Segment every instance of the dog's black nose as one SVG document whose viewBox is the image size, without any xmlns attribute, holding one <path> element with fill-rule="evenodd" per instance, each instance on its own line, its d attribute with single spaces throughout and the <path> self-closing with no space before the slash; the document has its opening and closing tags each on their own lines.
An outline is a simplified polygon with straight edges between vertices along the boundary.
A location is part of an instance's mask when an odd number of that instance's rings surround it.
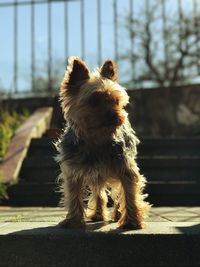
<svg viewBox="0 0 200 267">
<path fill-rule="evenodd" d="M 113 112 L 109 112 L 106 114 L 106 118 L 109 120 L 116 120 L 117 116 L 117 114 Z"/>
<path fill-rule="evenodd" d="M 117 114 L 114 112 L 107 112 L 106 114 L 105 121 L 105 125 L 108 126 L 117 125 L 119 120 Z"/>
</svg>

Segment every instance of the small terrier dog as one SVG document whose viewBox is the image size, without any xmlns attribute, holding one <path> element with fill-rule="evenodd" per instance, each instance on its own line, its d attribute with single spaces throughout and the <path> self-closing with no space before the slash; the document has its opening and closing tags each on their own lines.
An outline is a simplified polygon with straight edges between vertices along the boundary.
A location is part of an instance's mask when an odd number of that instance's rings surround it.
<svg viewBox="0 0 200 267">
<path fill-rule="evenodd" d="M 150 205 L 144 201 L 146 195 L 142 194 L 145 183 L 145 179 L 140 173 L 135 159 L 137 152 L 136 146 L 139 142 L 129 122 L 127 113 L 124 108 L 128 103 L 129 98 L 124 88 L 117 83 L 117 66 L 112 60 L 108 60 L 98 69 L 91 73 L 85 63 L 79 57 L 71 57 L 60 89 L 60 99 L 63 112 L 67 123 L 65 128 L 63 134 L 56 144 L 59 154 L 57 158 L 61 168 L 61 190 L 63 194 L 63 203 L 67 210 L 67 216 L 60 224 L 61 227 L 70 228 L 81 228 L 85 227 L 85 216 L 94 221 L 107 220 L 107 210 L 108 192 L 113 200 L 114 206 L 112 214 L 112 221 L 118 221 L 119 228 L 126 229 L 138 229 L 143 228 L 146 215 Z M 85 205 L 84 196 L 89 190 L 87 205 Z"/>
</svg>

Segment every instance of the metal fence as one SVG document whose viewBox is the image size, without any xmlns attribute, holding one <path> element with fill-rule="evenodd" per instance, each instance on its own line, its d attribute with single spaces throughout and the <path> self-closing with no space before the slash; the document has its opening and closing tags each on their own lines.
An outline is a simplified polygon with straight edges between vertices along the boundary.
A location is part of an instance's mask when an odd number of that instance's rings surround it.
<svg viewBox="0 0 200 267">
<path fill-rule="evenodd" d="M 162 55 L 163 59 L 159 62 L 164 62 L 165 73 L 170 72 L 170 43 L 169 39 L 170 29 L 170 19 L 168 15 L 170 8 L 170 2 L 175 7 L 178 20 L 179 36 L 179 52 L 184 50 L 191 40 L 196 40 L 192 49 L 193 54 L 191 66 L 192 70 L 192 78 L 194 79 L 200 75 L 200 64 L 199 60 L 200 50 L 200 30 L 199 19 L 200 5 L 198 0 L 179 0 L 174 1 L 168 0 L 144 0 L 142 1 L 136 0 L 42 0 L 2 0 L 0 3 L 0 24 L 4 26 L 4 34 L 9 45 L 4 44 L 3 60 L 0 48 L 0 79 L 2 90 L 9 92 L 11 94 L 19 94 L 22 92 L 36 92 L 38 88 L 37 71 L 37 61 L 36 57 L 37 47 L 36 41 L 37 37 L 37 23 L 38 17 L 36 9 L 45 6 L 46 17 L 39 19 L 45 21 L 46 29 L 45 35 L 47 40 L 45 44 L 47 53 L 46 59 L 40 58 L 46 66 L 46 70 L 47 91 L 51 93 L 55 89 L 52 82 L 52 78 L 54 75 L 53 65 L 55 60 L 52 50 L 52 42 L 62 43 L 62 55 L 63 61 L 71 55 L 70 46 L 70 40 L 74 34 L 79 35 L 79 46 L 74 52 L 85 60 L 91 59 L 93 66 L 101 65 L 106 56 L 113 58 L 118 62 L 119 66 L 120 75 L 127 78 L 123 82 L 128 84 L 130 88 L 138 88 L 146 86 L 141 80 L 144 79 L 148 82 L 148 74 L 146 78 L 138 74 L 142 62 L 136 57 L 139 53 L 141 44 L 144 49 L 143 43 L 138 43 L 136 33 L 139 21 L 140 14 L 139 10 L 144 9 L 143 19 L 144 23 L 144 28 L 148 34 L 149 26 L 153 22 L 150 17 L 152 8 L 159 4 L 158 13 L 158 17 L 161 35 L 159 37 L 162 43 Z M 26 75 L 19 71 L 19 67 L 23 60 L 20 59 L 19 50 L 22 55 L 23 50 L 19 43 L 20 39 L 19 32 L 24 25 L 29 25 L 30 38 L 29 49 L 29 65 L 25 69 L 29 68 L 29 80 L 25 87 L 21 81 Z M 57 32 L 62 36 L 62 40 L 56 40 L 52 32 L 57 20 L 57 19 L 63 15 L 63 28 L 58 27 Z M 23 25 L 19 23 L 22 17 L 20 9 L 24 7 L 29 7 L 28 15 L 23 21 Z M 151 66 L 153 62 L 149 62 L 148 53 L 146 59 L 146 64 L 151 64 L 148 66 L 150 77 L 153 72 L 156 80 L 156 74 L 157 70 Z M 192 23 L 184 16 L 184 12 L 188 9 L 185 4 L 187 1 L 190 7 L 192 16 Z M 93 55 L 88 55 L 88 43 L 95 43 L 96 49 Z M 183 24 L 193 33 L 192 37 L 186 38 L 183 34 Z M 54 8 L 58 5 L 63 14 L 56 14 L 56 20 L 52 20 Z M 73 32 L 74 20 L 77 20 L 79 24 L 79 30 Z M 5 28 L 8 21 L 12 24 L 11 30 L 6 34 Z M 181 75 L 184 76 L 184 62 L 179 62 L 182 67 L 180 71 L 179 80 Z M 89 16 L 93 17 L 90 21 L 91 27 L 85 24 Z M 6 12 L 12 12 L 12 16 L 4 21 L 6 16 Z M 145 35 L 143 41 L 151 42 L 146 38 L 151 36 Z M 105 50 L 110 46 L 110 50 L 106 55 Z M 147 45 L 145 54 L 151 48 Z M 9 67 L 9 74 L 5 67 L 4 70 L 4 65 Z M 76 9 L 72 8 L 73 3 L 76 3 Z M 59 66 L 62 71 L 64 66 Z M 124 33 L 128 28 L 128 34 Z M 109 15 L 107 10 L 109 4 Z M 128 73 L 127 69 L 132 69 Z M 105 38 L 107 43 L 105 47 Z M 4 42 L 5 38 L 0 41 Z"/>
</svg>

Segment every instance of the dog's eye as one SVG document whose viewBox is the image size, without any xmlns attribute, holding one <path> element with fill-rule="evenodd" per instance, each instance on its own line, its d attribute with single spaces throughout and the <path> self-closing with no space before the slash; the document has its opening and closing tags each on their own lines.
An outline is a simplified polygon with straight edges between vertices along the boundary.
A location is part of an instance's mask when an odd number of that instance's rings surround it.
<svg viewBox="0 0 200 267">
<path fill-rule="evenodd" d="M 117 99 L 115 99 L 115 104 L 118 105 L 119 105 L 119 100 Z"/>
<path fill-rule="evenodd" d="M 113 104 L 115 105 L 119 105 L 119 99 L 117 98 L 113 98 L 112 101 Z"/>
</svg>

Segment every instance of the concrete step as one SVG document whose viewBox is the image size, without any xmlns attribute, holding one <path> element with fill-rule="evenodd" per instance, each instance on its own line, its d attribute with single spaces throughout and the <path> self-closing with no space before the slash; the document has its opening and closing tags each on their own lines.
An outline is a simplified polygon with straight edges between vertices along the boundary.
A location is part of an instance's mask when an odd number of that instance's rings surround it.
<svg viewBox="0 0 200 267">
<path fill-rule="evenodd" d="M 43 138 L 34 139 L 33 138 L 29 149 L 28 156 L 37 156 L 38 154 L 42 156 L 46 156 L 49 155 L 53 157 L 57 152 L 54 143 L 53 145 L 54 140 L 50 138 L 46 137 L 41 137 Z"/>
<path fill-rule="evenodd" d="M 171 167 L 176 168 L 196 168 L 200 169 L 200 156 L 187 156 L 183 157 L 175 156 L 153 156 L 155 157 L 149 156 L 139 156 L 137 160 L 138 164 L 143 167 L 146 168 L 148 167 L 155 168 Z M 38 155 L 37 157 L 35 156 L 30 156 L 25 159 L 23 164 L 23 168 L 33 168 L 38 167 L 42 168 L 53 167 L 57 167 L 58 165 L 53 157 L 52 155 L 52 157 L 48 155 L 42 157 Z"/>
<path fill-rule="evenodd" d="M 145 168 L 149 167 L 152 168 L 161 168 L 165 167 L 176 168 L 196 168 L 200 169 L 200 157 L 198 156 L 191 156 L 181 157 L 174 155 L 176 156 L 160 156 L 148 157 L 150 156 L 142 157 L 138 157 L 138 161 L 137 159 L 138 164 L 144 167 Z"/>
<path fill-rule="evenodd" d="M 194 170 L 190 171 L 191 170 L 179 169 L 172 172 L 174 173 L 169 173 L 168 170 L 157 170 L 159 169 L 153 170 L 154 169 L 150 170 L 141 169 L 141 173 L 146 177 L 149 182 L 154 182 L 152 183 L 159 182 L 168 183 L 168 182 L 176 184 L 181 183 L 196 183 L 200 182 L 200 177 L 199 172 L 198 172 Z M 43 183 L 54 183 L 57 179 L 60 173 L 59 169 L 40 169 L 42 170 L 35 168 L 37 169 L 22 170 L 21 174 L 20 175 L 20 183 L 22 182 L 31 183 L 36 182 L 40 184 Z"/>
<path fill-rule="evenodd" d="M 16 206 L 47 206 L 54 207 L 58 206 L 61 196 L 61 195 L 58 191 L 58 187 L 59 186 L 54 183 L 25 183 L 21 182 L 21 183 L 15 185 L 8 188 L 7 193 L 8 191 L 8 199 L 3 201 L 4 206 L 5 205 Z"/>
<path fill-rule="evenodd" d="M 42 183 L 51 182 L 49 183 L 54 183 L 59 175 L 60 171 L 58 168 L 31 168 L 27 169 L 22 169 L 20 173 L 20 177 L 19 179 L 20 183 L 25 181 L 28 183 L 28 182 L 33 183 L 33 182 Z"/>
<path fill-rule="evenodd" d="M 151 203 L 156 206 L 164 206 L 173 205 L 171 206 L 184 205 L 190 206 L 195 205 L 200 205 L 200 199 L 199 195 L 200 189 L 200 183 L 185 183 L 181 182 L 165 183 L 162 181 L 154 183 L 148 182 L 145 192 L 149 194 L 149 196 L 147 199 Z M 5 201 L 4 204 L 18 206 L 57 206 L 61 196 L 58 192 L 58 186 L 54 183 L 22 183 L 22 182 L 18 184 L 9 188 L 8 190 L 9 200 Z"/>
<path fill-rule="evenodd" d="M 146 157 L 142 156 L 144 157 L 139 157 L 137 161 L 142 173 L 148 178 L 148 181 L 183 181 L 196 182 L 200 181 L 200 157 L 182 157 L 182 158 L 174 156 L 150 157 Z M 29 157 L 25 159 L 20 174 L 20 179 L 32 182 L 34 181 L 43 182 L 54 182 L 56 178 L 59 174 L 60 170 L 58 165 L 52 157 L 48 156 L 44 156 L 42 159 L 35 156 L 33 157 Z"/>
<path fill-rule="evenodd" d="M 151 137 L 145 136 L 140 138 L 141 144 L 150 145 L 154 143 L 155 144 L 163 146 L 164 145 L 168 146 L 171 145 L 183 145 L 185 146 L 196 145 L 196 144 L 200 145 L 200 137 L 198 136 L 188 136 L 190 137 L 185 136 L 169 137 Z"/>
<path fill-rule="evenodd" d="M 23 209 L 11 209 L 1 210 L 0 215 L 0 267 L 11 267 L 15 266 L 22 267 L 84 267 L 129 267 L 133 266 L 144 267 L 158 267 L 162 266 L 173 267 L 181 267 L 188 266 L 195 267 L 200 266 L 200 208 L 175 207 L 175 208 L 152 208 L 145 230 L 118 230 L 116 223 L 103 224 L 102 222 L 94 223 L 88 221 L 86 231 L 60 229 L 56 224 L 65 217 L 65 212 L 61 209 L 45 209 L 39 208 Z"/>
<path fill-rule="evenodd" d="M 141 155 L 181 155 L 179 156 L 186 155 L 195 155 L 200 156 L 200 138 L 198 137 L 186 138 L 188 137 L 170 138 L 149 138 L 147 137 L 142 139 L 140 144 L 138 146 L 138 154 Z M 39 151 L 41 155 L 45 155 L 47 152 L 55 155 L 56 151 L 55 147 L 53 144 L 53 142 L 57 141 L 50 138 L 44 137 L 40 139 L 33 139 L 29 152 L 31 156 L 32 155 L 37 154 Z"/>
<path fill-rule="evenodd" d="M 36 138 L 32 139 L 31 146 L 31 147 L 35 147 L 39 148 L 41 147 L 46 148 L 44 147 L 49 147 L 49 145 L 52 145 L 52 147 L 55 147 L 51 144 L 53 144 L 54 141 L 55 140 L 47 137 L 43 137 L 41 138 Z"/>
<path fill-rule="evenodd" d="M 138 155 L 146 155 L 151 156 L 156 155 L 156 156 L 160 155 L 164 155 L 189 156 L 200 156 L 200 138 L 198 137 L 188 137 L 190 138 L 185 137 L 159 138 L 150 138 L 146 137 L 146 138 L 141 139 L 141 143 L 138 146 Z"/>
<path fill-rule="evenodd" d="M 159 182 L 149 182 L 145 190 L 148 194 L 149 195 L 147 199 L 147 200 L 155 206 L 178 206 L 176 205 L 185 206 L 191 206 L 200 205 L 200 194 L 199 196 L 200 188 L 200 183 L 194 182 L 189 183 L 191 182 L 176 181 L 168 182 L 161 181 Z"/>
<path fill-rule="evenodd" d="M 43 169 L 48 168 L 54 168 L 58 167 L 58 162 L 57 164 L 53 156 L 45 155 L 47 156 L 40 156 L 40 154 L 36 155 L 38 156 L 30 156 L 25 159 L 22 166 L 24 169 L 33 168 L 39 168 Z"/>
<path fill-rule="evenodd" d="M 200 146 L 200 138 L 199 136 L 193 137 L 184 137 L 178 136 L 180 137 L 154 137 L 156 138 L 150 137 L 145 137 L 141 138 L 139 146 L 142 146 L 148 148 L 161 148 L 170 149 L 174 147 L 177 147 L 177 151 L 179 149 L 185 149 L 194 148 L 194 149 L 199 146 Z"/>
<path fill-rule="evenodd" d="M 177 146 L 182 147 L 180 146 L 186 147 L 186 148 L 191 146 L 196 147 L 197 145 L 200 146 L 200 137 L 183 137 L 179 136 L 181 137 L 166 137 L 168 138 L 162 137 L 155 137 L 157 138 L 148 137 L 140 138 L 141 143 L 140 144 L 140 145 L 151 146 L 159 146 L 164 147 L 173 146 Z M 41 137 L 43 138 L 35 138 L 32 140 L 32 144 L 35 146 L 39 147 L 43 146 L 43 147 L 47 146 L 54 141 L 56 141 L 56 139 L 54 139 L 46 137 Z"/>
</svg>

